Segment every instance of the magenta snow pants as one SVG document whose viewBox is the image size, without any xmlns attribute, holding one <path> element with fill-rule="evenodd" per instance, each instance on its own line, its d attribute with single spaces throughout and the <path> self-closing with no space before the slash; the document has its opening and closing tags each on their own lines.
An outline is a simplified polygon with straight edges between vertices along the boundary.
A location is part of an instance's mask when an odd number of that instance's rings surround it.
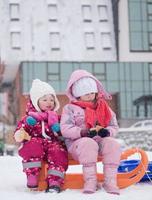
<svg viewBox="0 0 152 200">
<path fill-rule="evenodd" d="M 67 169 L 68 165 L 68 155 L 67 151 L 65 147 L 61 142 L 57 141 L 52 141 L 47 139 L 37 138 L 33 138 L 29 141 L 25 142 L 21 148 L 19 150 L 19 154 L 23 159 L 23 170 L 27 175 L 31 174 L 38 175 L 40 171 L 41 167 L 42 161 L 46 161 L 48 164 L 48 174 L 47 178 L 49 182 L 51 178 L 53 182 L 54 181 L 59 181 L 62 185 L 64 177 L 64 174 Z"/>
</svg>

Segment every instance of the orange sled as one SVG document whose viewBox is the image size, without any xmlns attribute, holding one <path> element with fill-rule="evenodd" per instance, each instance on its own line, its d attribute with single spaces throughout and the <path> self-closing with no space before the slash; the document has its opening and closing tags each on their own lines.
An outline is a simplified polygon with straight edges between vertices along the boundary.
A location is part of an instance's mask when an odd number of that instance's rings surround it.
<svg viewBox="0 0 152 200">
<path fill-rule="evenodd" d="M 139 163 L 137 167 L 131 171 L 123 173 L 118 173 L 117 178 L 119 188 L 125 188 L 140 181 L 140 180 L 144 175 L 147 169 L 148 165 L 148 158 L 146 153 L 144 150 L 136 148 L 132 148 L 123 152 L 121 156 L 121 160 L 125 160 L 130 156 L 136 153 L 138 153 L 139 154 L 141 158 Z M 83 188 L 84 181 L 83 183 L 83 177 L 82 173 L 66 173 L 64 187 L 63 185 L 63 189 L 68 189 L 66 188 L 73 189 L 79 189 Z M 40 176 L 39 181 L 39 185 L 38 190 L 41 191 L 46 189 L 47 188 L 47 184 L 45 180 L 47 175 L 47 164 L 43 163 L 42 162 L 42 167 Z M 74 161 L 69 155 L 69 165 L 77 165 L 80 164 L 76 161 Z M 103 174 L 99 173 L 97 173 L 97 177 L 99 182 L 103 182 L 104 178 Z M 100 157 L 97 161 L 101 161 Z"/>
</svg>

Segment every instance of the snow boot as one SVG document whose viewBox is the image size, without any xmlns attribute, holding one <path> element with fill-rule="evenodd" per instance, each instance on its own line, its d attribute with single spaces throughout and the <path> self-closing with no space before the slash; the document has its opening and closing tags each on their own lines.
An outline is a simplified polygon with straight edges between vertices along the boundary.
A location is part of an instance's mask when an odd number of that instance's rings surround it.
<svg viewBox="0 0 152 200">
<path fill-rule="evenodd" d="M 90 163 L 88 164 L 84 164 L 83 166 L 83 170 L 84 184 L 83 193 L 89 194 L 94 193 L 97 189 L 97 172 L 96 163 Z"/>
<path fill-rule="evenodd" d="M 49 186 L 46 190 L 46 192 L 53 193 L 60 193 L 61 192 L 61 188 L 59 186 L 55 185 L 51 186 Z"/>
<path fill-rule="evenodd" d="M 107 193 L 115 194 L 119 195 L 120 194 L 119 189 L 117 185 L 117 170 L 118 166 L 116 165 L 111 165 L 107 164 L 106 166 L 105 164 L 103 169 L 104 175 L 104 181 L 103 185 L 102 185 L 104 189 L 105 189 Z"/>
<path fill-rule="evenodd" d="M 46 192 L 55 193 L 60 193 L 61 191 L 61 183 L 59 181 L 51 180 L 51 178 L 48 182 L 48 189 L 47 187 Z"/>
<path fill-rule="evenodd" d="M 33 189 L 38 187 L 38 175 L 29 174 L 28 176 L 27 174 L 27 187 L 29 188 L 33 188 Z"/>
</svg>

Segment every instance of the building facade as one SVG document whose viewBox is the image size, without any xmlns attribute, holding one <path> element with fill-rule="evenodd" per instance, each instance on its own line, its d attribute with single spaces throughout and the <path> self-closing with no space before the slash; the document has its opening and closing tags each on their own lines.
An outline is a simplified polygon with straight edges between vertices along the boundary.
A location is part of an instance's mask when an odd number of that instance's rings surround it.
<svg viewBox="0 0 152 200">
<path fill-rule="evenodd" d="M 1 63 L 5 63 L 5 69 L 2 74 L 1 84 L 1 88 L 7 87 L 14 80 L 14 84 L 11 90 L 16 92 L 10 95 L 14 100 L 13 107 L 17 109 L 16 104 L 20 105 L 16 114 L 22 113 L 22 102 L 25 101 L 24 97 L 28 94 L 33 78 L 39 78 L 52 84 L 58 94 L 64 94 L 65 88 L 69 77 L 73 70 L 78 69 L 86 69 L 95 75 L 103 84 L 108 91 L 117 96 L 117 100 L 118 117 L 122 125 L 129 120 L 135 120 L 147 118 L 151 118 L 152 114 L 152 99 L 146 100 L 152 93 L 152 0 L 78 0 L 38 0 L 29 0 L 25 1 L 17 0 L 1 0 L 0 4 L 1 14 L 1 23 L 3 28 L 0 34 L 0 49 Z"/>
</svg>

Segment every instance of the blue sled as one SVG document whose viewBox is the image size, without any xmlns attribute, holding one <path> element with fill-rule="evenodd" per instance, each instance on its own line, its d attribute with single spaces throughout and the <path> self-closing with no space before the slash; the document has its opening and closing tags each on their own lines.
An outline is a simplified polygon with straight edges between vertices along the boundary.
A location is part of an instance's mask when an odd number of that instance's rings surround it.
<svg viewBox="0 0 152 200">
<path fill-rule="evenodd" d="M 124 160 L 123 162 L 122 160 L 119 166 L 118 171 L 118 172 L 122 173 L 121 172 L 125 173 L 123 172 L 127 172 L 131 171 L 137 167 L 140 162 L 140 160 Z M 150 161 L 148 165 L 147 174 L 144 175 L 140 181 L 141 182 L 150 181 L 149 178 L 152 179 L 152 161 Z M 147 175 L 148 173 L 148 177 Z"/>
</svg>

